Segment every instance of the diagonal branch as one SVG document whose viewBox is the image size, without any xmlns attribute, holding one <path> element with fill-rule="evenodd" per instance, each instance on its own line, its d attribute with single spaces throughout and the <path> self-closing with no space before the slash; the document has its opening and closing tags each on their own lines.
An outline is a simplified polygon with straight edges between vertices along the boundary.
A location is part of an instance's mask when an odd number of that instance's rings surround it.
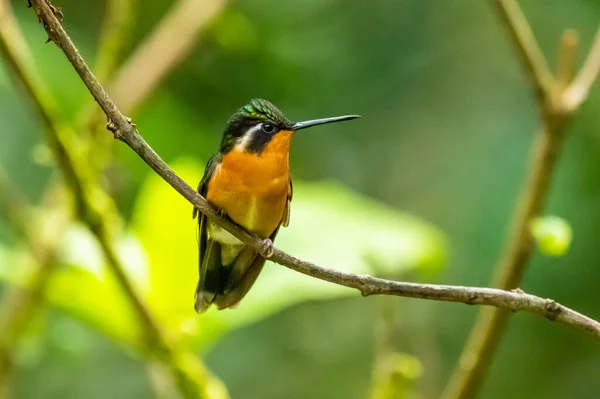
<svg viewBox="0 0 600 399">
<path fill-rule="evenodd" d="M 225 6 L 228 0 L 179 0 L 163 18 L 119 69 L 109 74 L 95 70 L 96 77 L 101 83 L 104 78 L 109 78 L 110 83 L 106 85 L 114 100 L 125 113 L 132 113 L 154 92 L 161 83 L 193 49 L 200 34 Z M 103 128 L 104 114 L 93 104 L 84 107 L 79 117 L 80 125 L 89 131 L 93 142 L 89 147 L 93 150 L 95 163 L 104 166 L 109 160 L 110 143 L 101 132 Z M 109 0 L 112 11 L 106 17 L 119 13 L 118 9 L 125 7 L 122 3 L 137 0 Z M 106 37 L 116 36 L 116 32 L 114 32 Z M 117 21 L 123 18 L 112 17 Z M 115 58 L 106 54 L 107 58 Z"/>
<path fill-rule="evenodd" d="M 127 112 L 143 101 L 172 69 L 189 53 L 198 38 L 199 33 L 225 6 L 227 0 L 180 0 L 173 7 L 147 39 L 143 42 L 122 68 L 118 72 L 114 81 L 109 85 L 109 89 L 119 107 Z"/>
<path fill-rule="evenodd" d="M 25 240 L 32 255 L 32 262 L 27 262 L 24 269 L 27 276 L 27 283 L 23 286 L 16 285 L 3 294 L 0 305 L 0 386 L 7 389 L 12 372 L 13 360 L 13 352 L 18 340 L 26 330 L 31 320 L 43 305 L 42 296 L 56 267 L 57 249 L 71 218 L 68 212 L 55 212 L 48 214 L 43 221 L 30 218 L 32 210 L 23 199 L 21 194 L 9 183 L 4 173 L 0 169 L 0 211 L 16 234 Z M 50 201 L 65 202 L 66 198 L 58 193 L 52 193 Z M 0 398 L 2 393 L 0 387 Z"/>
<path fill-rule="evenodd" d="M 493 3 L 499 14 L 501 21 L 507 30 L 513 42 L 515 48 L 518 52 L 525 69 L 535 89 L 536 96 L 541 103 L 545 101 L 550 92 L 554 79 L 552 73 L 529 25 L 516 0 L 494 0 Z"/>
<path fill-rule="evenodd" d="M 230 221 L 219 216 L 215 208 L 171 170 L 168 166 L 143 139 L 134 125 L 118 109 L 95 78 L 45 0 L 32 0 L 36 13 L 43 24 L 51 40 L 61 48 L 110 121 L 109 128 L 117 138 L 125 143 L 131 148 L 170 185 L 203 213 L 242 241 L 273 261 L 291 269 L 309 276 L 340 285 L 359 290 L 363 296 L 374 295 L 391 295 L 442 301 L 493 306 L 513 311 L 525 311 L 542 315 L 552 320 L 567 324 L 600 338 L 600 323 L 590 318 L 549 300 L 526 294 L 519 290 L 508 291 L 497 289 L 397 282 L 373 277 L 353 274 L 325 268 L 293 257 L 276 248 L 270 253 L 266 253 L 263 240 L 253 236 Z"/>
<path fill-rule="evenodd" d="M 537 91 L 542 127 L 536 136 L 534 145 L 530 154 L 531 166 L 528 179 L 522 191 L 520 200 L 513 216 L 512 229 L 507 239 L 504 251 L 498 263 L 493 285 L 506 290 L 517 288 L 520 284 L 534 249 L 529 227 L 531 220 L 541 213 L 548 197 L 551 180 L 565 139 L 565 131 L 571 116 L 576 109 L 565 107 L 566 89 L 573 74 L 574 64 L 574 57 L 578 39 L 576 31 L 568 30 L 563 35 L 556 82 L 547 67 L 545 59 L 536 43 L 528 23 L 515 0 L 494 0 L 500 17 L 506 26 L 514 43 L 514 47 L 523 60 L 525 68 L 529 73 L 531 84 Z M 509 313 L 497 308 L 482 310 L 469 336 L 453 375 L 444 392 L 443 399 L 467 399 L 475 397 L 491 364 L 508 322 Z M 590 55 L 586 64 L 594 64 L 594 56 Z M 589 72 L 585 76 L 593 81 L 596 76 Z M 589 89 L 591 81 L 584 86 Z"/>
<path fill-rule="evenodd" d="M 132 31 L 131 27 L 132 23 L 133 8 L 136 0 L 108 0 L 106 5 L 107 9 L 100 33 L 99 44 L 96 56 L 95 69 L 97 77 L 100 81 L 104 81 L 111 77 L 118 65 L 119 61 L 119 57 L 128 37 L 127 33 Z"/>
<path fill-rule="evenodd" d="M 582 68 L 571 85 L 564 94 L 563 103 L 567 111 L 574 112 L 586 99 L 593 84 L 597 79 L 600 68 L 600 26 L 596 33 L 592 47 Z"/>
<path fill-rule="evenodd" d="M 220 382 L 211 375 L 195 356 L 173 348 L 170 341 L 141 299 L 125 273 L 112 240 L 110 228 L 112 220 L 118 218 L 114 213 L 115 208 L 110 199 L 93 180 L 88 178 L 84 161 L 69 138 L 74 137 L 73 133 L 59 123 L 48 104 L 52 104 L 41 81 L 33 67 L 24 60 L 12 45 L 15 31 L 8 32 L 0 29 L 0 48 L 18 80 L 22 85 L 45 124 L 46 132 L 55 156 L 73 192 L 77 205 L 77 214 L 97 238 L 111 270 L 139 318 L 146 340 L 145 344 L 151 354 L 170 368 L 181 393 L 186 398 L 213 397 L 223 397 L 227 396 Z M 50 10 L 48 3 L 43 3 Z"/>
</svg>

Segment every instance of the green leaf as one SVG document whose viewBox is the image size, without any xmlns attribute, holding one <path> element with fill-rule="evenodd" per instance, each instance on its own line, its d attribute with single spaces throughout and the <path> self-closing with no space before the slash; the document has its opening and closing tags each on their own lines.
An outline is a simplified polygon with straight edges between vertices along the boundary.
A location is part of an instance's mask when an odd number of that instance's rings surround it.
<svg viewBox="0 0 600 399">
<path fill-rule="evenodd" d="M 1 244 L 0 245 L 0 280 L 6 281 L 10 281 L 11 277 L 14 272 L 14 268 L 10 267 L 11 262 L 9 261 L 10 257 L 10 251 Z"/>
<path fill-rule="evenodd" d="M 556 216 L 545 216 L 533 219 L 530 225 L 530 231 L 534 239 L 539 250 L 544 254 L 549 256 L 558 257 L 565 255 L 569 248 L 572 240 L 572 229 L 568 222 L 561 218 Z"/>
<path fill-rule="evenodd" d="M 132 220 L 132 230 L 145 250 L 149 261 L 149 284 L 151 288 L 147 297 L 148 303 L 161 320 L 174 330 L 180 330 L 180 323 L 195 314 L 193 308 L 193 296 L 198 276 L 197 253 L 197 230 L 196 223 L 192 218 L 192 205 L 154 173 L 150 173 L 139 193 Z M 176 173 L 193 186 L 202 178 L 202 167 L 194 161 L 183 160 L 172 165 Z"/>
<path fill-rule="evenodd" d="M 180 331 L 198 344 L 208 344 L 230 329 L 259 320 L 294 304 L 310 300 L 319 300 L 358 294 L 353 290 L 305 276 L 281 266 L 268 263 L 255 285 L 236 310 L 218 311 L 214 309 L 199 317 L 193 311 L 193 293 L 196 285 L 198 271 L 196 222 L 191 219 L 192 206 L 152 172 L 142 188 L 135 206 L 132 228 L 147 252 L 150 265 L 150 294 L 148 298 L 152 308 L 169 327 Z M 295 181 L 290 228 L 281 229 L 275 244 L 280 248 L 294 255 L 330 268 L 351 272 L 368 274 L 373 272 L 366 255 L 376 256 L 380 264 L 397 271 L 403 271 L 421 268 L 431 270 L 439 269 L 445 258 L 445 242 L 441 233 L 433 227 L 415 218 L 369 198 L 355 193 L 339 183 L 331 182 L 310 183 Z M 189 183 L 199 181 L 202 175 L 201 165 L 192 160 L 183 159 L 173 163 L 174 170 Z"/>
<path fill-rule="evenodd" d="M 117 342 L 134 347 L 139 344 L 141 335 L 137 321 L 137 317 L 132 311 L 131 306 L 122 293 L 111 275 L 107 275 L 101 279 L 89 272 L 76 267 L 68 267 L 59 271 L 53 276 L 47 291 L 46 297 L 50 303 L 91 327 L 98 330 Z"/>
<path fill-rule="evenodd" d="M 230 9 L 226 9 L 221 13 L 211 25 L 208 31 L 224 49 L 234 52 L 250 52 L 255 49 L 259 41 L 257 31 L 246 15 L 236 10 Z"/>
<path fill-rule="evenodd" d="M 423 365 L 419 359 L 406 353 L 386 353 L 378 362 L 374 379 L 370 399 L 397 399 L 414 397 L 414 392 L 415 380 L 419 378 L 423 375 Z"/>
<path fill-rule="evenodd" d="M 133 347 L 139 344 L 141 333 L 131 306 L 120 289 L 111 273 L 103 262 L 103 256 L 97 243 L 89 231 L 77 223 L 68 228 L 58 261 L 57 269 L 51 277 L 45 292 L 46 299 L 51 305 L 108 336 L 118 342 Z M 25 251 L 6 252 L 0 247 L 0 279 L 21 286 L 26 286 L 31 279 L 33 261 Z M 119 255 L 129 267 L 127 272 L 135 283 L 142 281 L 140 270 L 146 270 L 146 266 L 138 260 L 143 254 L 140 248 L 136 249 L 131 237 L 125 237 L 118 243 Z M 142 288 L 141 284 L 136 284 L 138 289 Z M 5 257 L 11 262 L 3 262 Z M 17 267 L 7 267 L 7 265 L 17 265 Z"/>
</svg>

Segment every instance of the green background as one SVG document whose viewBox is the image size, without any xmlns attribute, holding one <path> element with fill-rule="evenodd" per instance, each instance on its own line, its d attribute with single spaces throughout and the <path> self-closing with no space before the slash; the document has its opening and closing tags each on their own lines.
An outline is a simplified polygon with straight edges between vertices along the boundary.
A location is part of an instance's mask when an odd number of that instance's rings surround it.
<svg viewBox="0 0 600 399">
<path fill-rule="evenodd" d="M 362 114 L 361 120 L 302 132 L 295 137 L 290 157 L 299 205 L 293 203 L 291 223 L 277 238 L 282 248 L 330 267 L 364 271 L 365 264 L 383 263 L 387 274 L 421 281 L 480 286 L 489 284 L 525 172 L 529 147 L 539 123 L 531 90 L 506 34 L 488 2 L 468 0 L 384 0 L 373 2 L 342 0 L 250 0 L 232 2 L 201 36 L 194 50 L 132 117 L 149 144 L 193 185 L 200 179 L 204 162 L 217 148 L 225 121 L 240 106 L 255 97 L 270 99 L 293 121 L 350 113 Z M 194 228 L 189 205 L 168 190 L 126 146 L 119 145 L 106 181 L 124 216 L 129 237 L 151 261 L 154 274 L 131 272 L 141 280 L 149 278 L 146 294 L 153 308 L 173 325 L 192 319 L 193 342 L 211 370 L 225 382 L 233 398 L 364 398 L 369 391 L 381 301 L 278 270 L 252 291 L 248 304 L 206 323 L 194 316 L 191 301 L 196 275 Z M 600 223 L 600 84 L 596 86 L 568 130 L 568 140 L 560 160 L 545 213 L 560 216 L 570 223 L 575 236 L 567 255 L 555 259 L 535 253 L 521 287 L 532 294 L 552 298 L 591 317 L 600 318 L 599 265 Z M 75 312 L 49 307 L 18 349 L 20 366 L 15 383 L 16 398 L 144 398 L 153 395 L 143 365 L 125 339 L 101 333 L 92 323 L 80 323 Z M 481 394 L 481 398 L 596 398 L 600 393 L 600 345 L 588 335 L 530 314 L 514 314 Z M 425 373 L 413 386 L 425 398 L 437 397 L 450 375 L 479 307 L 395 298 L 394 303 L 398 323 L 397 350 L 418 357 Z M 42 127 L 1 65 L 0 72 L 0 164 L 32 202 L 38 201 L 53 171 L 33 159 L 43 140 Z M 548 59 L 554 65 L 563 29 L 577 28 L 581 37 L 580 61 L 590 44 L 600 16 L 600 3 L 595 0 L 522 0 L 521 4 Z M 22 0 L 12 2 L 35 55 L 38 67 L 59 99 L 65 119 L 74 119 L 90 97 L 61 53 L 52 44 L 42 45 L 46 35 Z M 66 27 L 84 57 L 92 61 L 104 10 L 103 1 L 60 0 Z M 167 11 L 172 1 L 138 1 L 125 54 L 129 54 Z M 21 248 L 9 227 L 0 219 L 1 268 L 12 269 L 11 253 Z M 102 264 L 101 256 L 86 250 L 82 262 Z M 372 243 L 347 254 L 343 248 L 361 245 L 362 232 Z M 119 325 L 118 305 L 102 317 Z M 67 274 L 77 261 L 65 261 L 61 271 Z M 396 233 L 409 243 L 388 242 Z M 98 295 L 89 303 L 113 301 Z M 75 299 L 65 295 L 56 302 L 72 303 Z M 64 244 L 67 253 L 80 244 Z M 316 233 L 332 241 L 313 240 Z M 266 273 L 279 267 L 268 264 Z"/>
</svg>

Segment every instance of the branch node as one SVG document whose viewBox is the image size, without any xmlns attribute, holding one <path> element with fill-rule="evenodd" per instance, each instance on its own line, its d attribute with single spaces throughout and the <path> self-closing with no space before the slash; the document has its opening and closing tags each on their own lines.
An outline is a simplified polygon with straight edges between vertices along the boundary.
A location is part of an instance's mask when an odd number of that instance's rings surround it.
<svg viewBox="0 0 600 399">
<path fill-rule="evenodd" d="M 126 137 L 127 132 L 111 119 L 109 118 L 107 123 L 106 125 L 106 129 L 113 133 L 114 139 L 121 140 L 119 141 L 124 141 L 125 135 Z M 131 118 L 127 117 L 125 117 L 126 121 L 131 127 L 136 128 L 137 124 L 133 123 Z"/>
<path fill-rule="evenodd" d="M 473 292 L 468 292 L 466 302 L 465 300 L 465 304 L 470 305 L 474 305 L 478 295 Z"/>
<path fill-rule="evenodd" d="M 551 299 L 547 299 L 544 304 L 544 308 L 547 313 L 545 316 L 548 320 L 555 321 L 557 317 L 561 310 L 561 308 L 559 304 L 555 301 Z"/>
<path fill-rule="evenodd" d="M 113 135 L 115 139 L 119 139 L 121 136 L 121 134 L 117 126 L 113 120 L 111 119 L 109 119 L 106 125 L 106 129 L 113 133 Z"/>
<path fill-rule="evenodd" d="M 61 7 L 59 7 L 53 6 L 48 0 L 48 4 L 52 12 L 57 18 L 59 21 L 63 21 L 64 17 L 64 15 Z"/>
<path fill-rule="evenodd" d="M 126 121 L 133 127 L 137 127 L 138 126 L 134 123 L 133 123 L 131 118 L 126 116 L 125 117 Z"/>
<path fill-rule="evenodd" d="M 48 36 L 45 42 L 45 44 L 47 44 L 51 42 L 55 42 L 54 41 L 50 34 L 48 34 Z"/>
<path fill-rule="evenodd" d="M 47 20 L 41 15 L 40 10 L 36 8 L 35 10 L 38 18 L 38 23 L 42 24 L 48 35 L 48 37 L 45 43 L 53 42 L 58 45 L 58 39 L 55 37 L 56 33 L 54 29 L 49 25 Z M 64 17 L 61 7 L 57 7 L 52 5 L 49 0 L 44 0 L 48 6 L 53 15 L 56 17 L 58 21 L 62 21 Z M 28 7 L 32 7 L 32 3 L 31 0 L 28 0 Z"/>
<path fill-rule="evenodd" d="M 62 22 L 64 18 L 64 15 L 61 7 L 54 6 L 50 1 L 51 0 L 44 0 L 53 14 L 58 20 Z M 30 9 L 33 5 L 31 0 L 27 0 L 28 6 Z M 39 19 L 39 14 L 38 17 Z"/>
<path fill-rule="evenodd" d="M 522 290 L 523 289 L 518 288 L 515 288 L 510 291 L 516 294 L 523 295 L 526 293 Z"/>
</svg>

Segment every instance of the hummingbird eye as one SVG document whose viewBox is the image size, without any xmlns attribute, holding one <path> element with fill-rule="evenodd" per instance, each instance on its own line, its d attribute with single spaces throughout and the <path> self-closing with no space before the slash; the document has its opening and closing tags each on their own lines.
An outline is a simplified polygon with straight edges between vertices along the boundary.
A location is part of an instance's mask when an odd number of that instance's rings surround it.
<svg viewBox="0 0 600 399">
<path fill-rule="evenodd" d="M 262 130 L 266 133 L 273 133 L 275 129 L 274 125 L 269 123 L 263 123 L 262 126 Z"/>
</svg>

